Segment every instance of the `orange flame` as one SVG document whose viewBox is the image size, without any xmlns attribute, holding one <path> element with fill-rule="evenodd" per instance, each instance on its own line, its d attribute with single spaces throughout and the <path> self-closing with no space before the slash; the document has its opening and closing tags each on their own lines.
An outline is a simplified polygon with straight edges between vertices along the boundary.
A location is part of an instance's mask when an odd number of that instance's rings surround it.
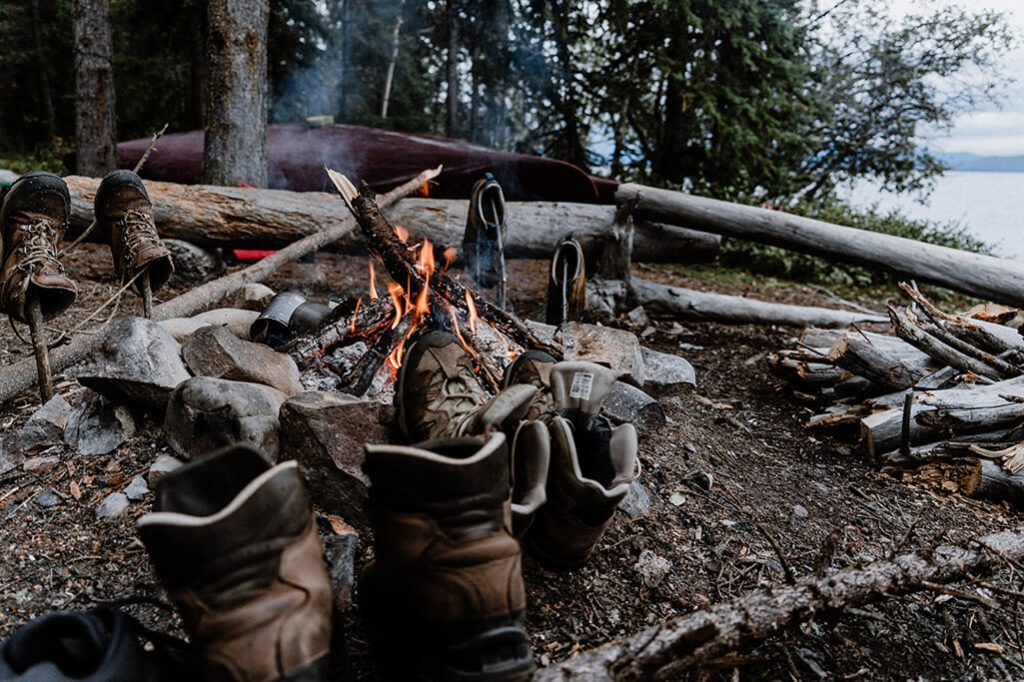
<svg viewBox="0 0 1024 682">
<path fill-rule="evenodd" d="M 394 282 L 389 282 L 387 285 L 388 292 L 394 305 L 395 313 L 394 321 L 390 325 L 392 329 L 396 328 L 400 323 L 403 315 L 404 306 L 403 305 L 403 298 L 404 292 L 401 286 Z"/>
<path fill-rule="evenodd" d="M 395 225 L 394 228 L 396 234 L 400 240 L 405 244 L 408 240 L 409 236 L 409 232 L 403 227 L 399 225 Z"/>
<path fill-rule="evenodd" d="M 352 314 L 352 319 L 350 327 L 350 333 L 355 335 L 356 331 L 356 325 L 357 317 L 361 304 L 362 300 L 360 296 L 357 300 L 354 310 Z"/>
<path fill-rule="evenodd" d="M 458 320 L 458 316 L 457 312 L 452 305 L 448 302 L 447 307 L 452 320 L 454 333 L 462 346 L 472 357 L 476 358 L 476 353 L 472 347 L 468 345 L 463 336 L 459 327 Z"/>
<path fill-rule="evenodd" d="M 430 186 L 429 181 L 425 180 L 422 184 L 420 190 L 422 197 L 430 197 Z"/>
<path fill-rule="evenodd" d="M 369 296 L 371 300 L 375 300 L 379 298 L 376 286 L 375 268 L 372 259 L 369 262 Z"/>
<path fill-rule="evenodd" d="M 468 323 L 470 330 L 473 334 L 476 334 L 478 329 L 478 321 L 479 319 L 475 303 L 468 289 L 467 288 L 465 296 L 469 313 L 469 318 Z"/>
<path fill-rule="evenodd" d="M 443 267 L 442 272 L 446 272 L 451 265 L 454 261 L 457 255 L 457 251 L 454 247 L 450 246 L 444 250 L 443 255 L 445 262 Z"/>
</svg>

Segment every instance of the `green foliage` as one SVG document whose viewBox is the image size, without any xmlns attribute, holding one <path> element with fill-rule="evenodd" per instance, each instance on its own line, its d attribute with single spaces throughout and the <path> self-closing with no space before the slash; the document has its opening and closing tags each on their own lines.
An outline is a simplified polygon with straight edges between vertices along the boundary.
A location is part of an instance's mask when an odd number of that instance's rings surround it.
<svg viewBox="0 0 1024 682">
<path fill-rule="evenodd" d="M 735 240 L 724 240 L 721 261 L 725 265 L 764 274 L 817 284 L 868 287 L 895 283 L 895 278 L 883 272 L 834 262 L 819 257 L 796 253 L 776 247 Z M 875 206 L 864 210 L 856 209 L 842 202 L 833 200 L 822 204 L 803 204 L 790 211 L 803 216 L 856 228 L 979 253 L 991 253 L 991 247 L 974 235 L 962 225 L 954 222 L 941 224 L 911 219 L 897 211 L 882 212 Z"/>
</svg>

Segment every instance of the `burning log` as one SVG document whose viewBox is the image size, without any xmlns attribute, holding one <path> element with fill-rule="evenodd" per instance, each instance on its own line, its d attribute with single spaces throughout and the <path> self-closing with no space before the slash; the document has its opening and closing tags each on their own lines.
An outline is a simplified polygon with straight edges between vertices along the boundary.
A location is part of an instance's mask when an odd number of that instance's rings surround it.
<svg viewBox="0 0 1024 682">
<path fill-rule="evenodd" d="M 162 237 L 184 240 L 207 247 L 281 248 L 306 236 L 344 224 L 348 218 L 338 216 L 335 197 L 327 193 L 193 185 L 146 181 L 158 230 Z M 507 204 L 509 240 L 505 247 L 508 257 L 547 259 L 554 241 L 572 231 L 590 258 L 596 258 L 614 226 L 615 206 L 561 202 L 511 202 Z M 637 221 L 633 247 L 633 259 L 642 262 L 709 262 L 718 256 L 721 239 L 718 235 L 646 221 Z M 435 199 L 403 199 L 386 212 L 392 224 L 413 225 L 435 245 L 460 245 L 469 209 L 466 201 Z M 71 175 L 65 179 L 72 195 L 71 237 L 81 232 L 92 221 L 93 199 L 100 180 Z M 332 248 L 347 253 L 364 253 L 365 246 L 355 233 L 337 241 Z"/>
<path fill-rule="evenodd" d="M 538 672 L 534 679 L 553 682 L 567 679 L 616 680 L 676 679 L 689 669 L 718 656 L 765 638 L 814 617 L 841 616 L 846 609 L 881 600 L 890 595 L 904 594 L 993 572 L 1007 564 L 1015 564 L 1024 558 L 1024 532 L 1004 531 L 977 538 L 964 545 L 945 545 L 875 562 L 861 568 L 846 568 L 822 578 L 805 578 L 794 584 L 753 591 L 732 600 L 681 616 L 622 639 L 615 640 Z"/>
<path fill-rule="evenodd" d="M 361 336 L 367 336 L 386 326 L 389 321 L 395 318 L 396 309 L 393 300 L 389 298 L 376 298 L 365 305 L 361 305 L 351 313 L 340 317 L 328 316 L 321 327 L 314 333 L 293 340 L 280 349 L 284 352 L 288 352 L 301 368 L 306 366 L 316 357 L 335 348 L 357 333 Z"/>
<path fill-rule="evenodd" d="M 469 302 L 473 299 L 467 289 L 447 276 L 443 270 L 435 272 L 433 260 L 433 247 L 426 241 L 420 250 L 420 262 L 414 264 L 409 257 L 407 245 L 400 238 L 367 190 L 360 192 L 340 173 L 328 170 L 329 176 L 355 217 L 366 238 L 369 247 L 380 259 L 395 282 L 407 282 L 406 291 L 416 302 L 416 313 L 422 315 L 429 311 L 428 299 L 432 290 L 452 306 L 470 315 Z M 478 314 L 511 340 L 524 348 L 544 350 L 556 357 L 562 355 L 556 348 L 539 340 L 519 319 L 484 300 L 478 300 L 476 304 Z M 492 381 L 496 380 L 495 371 L 484 372 L 491 375 Z M 480 362 L 484 363 L 483 357 L 476 353 Z"/>
</svg>

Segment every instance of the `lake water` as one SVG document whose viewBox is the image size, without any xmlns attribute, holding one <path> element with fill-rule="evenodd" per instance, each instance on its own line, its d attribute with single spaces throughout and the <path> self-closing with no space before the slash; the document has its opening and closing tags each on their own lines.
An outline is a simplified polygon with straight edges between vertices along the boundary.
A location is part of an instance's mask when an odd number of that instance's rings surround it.
<svg viewBox="0 0 1024 682">
<path fill-rule="evenodd" d="M 952 171 L 937 179 L 934 190 L 922 204 L 912 197 L 886 193 L 866 182 L 857 184 L 843 195 L 855 206 L 867 207 L 877 203 L 882 210 L 899 209 L 909 217 L 944 222 L 955 221 L 965 226 L 978 237 L 996 247 L 994 253 L 1003 257 L 1024 260 L 1024 173 L 1002 173 Z"/>
</svg>

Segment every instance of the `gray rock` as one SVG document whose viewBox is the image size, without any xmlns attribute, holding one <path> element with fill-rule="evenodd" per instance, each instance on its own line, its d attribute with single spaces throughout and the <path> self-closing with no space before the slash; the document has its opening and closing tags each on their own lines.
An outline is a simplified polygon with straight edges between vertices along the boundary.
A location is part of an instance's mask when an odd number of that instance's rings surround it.
<svg viewBox="0 0 1024 682">
<path fill-rule="evenodd" d="M 80 383 L 117 402 L 160 412 L 164 410 L 171 391 L 190 376 L 180 356 L 180 345 L 159 325 L 147 319 L 136 317 L 127 317 L 115 323 L 98 343 L 92 361 L 78 373 L 77 378 Z"/>
<path fill-rule="evenodd" d="M 645 516 L 650 512 L 651 504 L 651 500 L 647 491 L 639 479 L 635 479 L 630 485 L 629 489 L 626 495 L 619 504 L 620 509 L 632 518 L 637 518 Z"/>
<path fill-rule="evenodd" d="M 164 432 L 169 444 L 180 455 L 188 459 L 229 444 L 242 442 L 251 444 L 260 449 L 273 461 L 277 458 L 279 448 L 278 431 L 278 415 L 282 404 L 287 400 L 287 396 L 274 388 L 258 384 L 206 377 L 195 377 L 182 383 L 172 394 L 168 403 L 164 424 Z"/>
<path fill-rule="evenodd" d="M 655 588 L 662 582 L 672 569 L 672 564 L 666 559 L 648 549 L 643 549 L 637 562 L 634 566 L 634 570 L 639 574 L 642 582 L 647 588 Z"/>
<path fill-rule="evenodd" d="M 160 326 L 164 329 L 177 341 L 183 341 L 198 329 L 209 326 L 226 326 L 231 333 L 239 338 L 248 339 L 250 327 L 260 314 L 256 311 L 244 310 L 232 308 L 219 308 L 186 318 L 173 318 L 160 321 Z"/>
<path fill-rule="evenodd" d="M 225 270 L 225 265 L 219 254 L 215 251 L 204 248 L 183 240 L 165 238 L 161 240 L 171 253 L 174 263 L 174 274 L 171 283 L 185 284 L 190 286 L 204 283 L 222 275 Z"/>
<path fill-rule="evenodd" d="M 641 305 L 638 305 L 626 314 L 626 318 L 635 325 L 642 327 L 646 327 L 650 325 L 650 318 L 645 308 Z"/>
<path fill-rule="evenodd" d="M 111 453 L 126 440 L 135 434 L 136 428 L 135 422 L 129 410 L 125 406 L 115 404 L 90 390 L 83 396 L 82 401 L 71 413 L 64 435 L 65 443 L 82 455 L 101 455 Z"/>
<path fill-rule="evenodd" d="M 61 498 L 52 490 L 47 489 L 41 492 L 36 496 L 35 501 L 36 505 L 45 509 L 52 508 L 60 504 Z"/>
<path fill-rule="evenodd" d="M 313 499 L 322 509 L 339 514 L 363 528 L 366 520 L 363 508 L 370 482 L 362 470 L 365 444 L 389 442 L 393 412 L 392 406 L 339 393 L 307 392 L 291 398 L 281 408 L 281 458 L 295 458 L 302 469 Z"/>
<path fill-rule="evenodd" d="M 123 491 L 126 497 L 131 501 L 138 502 L 143 500 L 149 492 L 149 488 L 144 478 L 140 475 L 136 475 L 129 484 Z"/>
<path fill-rule="evenodd" d="M 793 506 L 794 515 L 798 518 L 808 518 L 809 514 L 808 510 L 804 506 L 797 504 Z"/>
<path fill-rule="evenodd" d="M 645 368 L 645 382 L 643 386 L 644 390 L 660 395 L 670 394 L 686 388 L 696 387 L 696 375 L 692 364 L 683 358 L 675 355 L 652 350 L 644 347 L 641 352 Z"/>
<path fill-rule="evenodd" d="M 61 442 L 72 408 L 66 399 L 58 394 L 53 397 L 35 412 L 19 431 L 19 444 L 25 454 L 29 455 L 56 443 Z"/>
<path fill-rule="evenodd" d="M 0 475 L 22 465 L 25 458 L 24 454 L 18 446 L 17 437 L 17 432 L 0 436 Z"/>
<path fill-rule="evenodd" d="M 610 367 L 619 378 L 624 378 L 634 385 L 642 386 L 645 382 L 644 363 L 639 341 L 635 335 L 630 332 L 618 329 L 576 322 L 562 324 L 559 334 L 562 340 L 564 360 L 585 360 Z"/>
<path fill-rule="evenodd" d="M 168 474 L 183 465 L 181 461 L 168 454 L 159 454 L 148 470 L 147 476 L 149 485 L 155 487 L 158 482 Z"/>
<path fill-rule="evenodd" d="M 124 513 L 129 508 L 129 501 L 126 495 L 121 492 L 113 492 L 108 495 L 101 501 L 96 510 L 96 514 L 97 518 L 102 519 L 116 518 Z"/>
<path fill-rule="evenodd" d="M 640 389 L 621 381 L 617 381 L 605 399 L 602 406 L 602 413 L 610 419 L 614 424 L 632 423 L 636 429 L 638 436 L 643 438 L 655 432 L 666 424 L 666 418 L 663 407 L 656 400 Z"/>
<path fill-rule="evenodd" d="M 618 279 L 606 279 L 594 277 L 588 279 L 586 283 L 586 310 L 589 315 L 601 319 L 615 319 L 625 307 L 628 293 L 625 282 Z"/>
<path fill-rule="evenodd" d="M 50 470 L 59 464 L 60 460 L 58 456 L 41 456 L 27 459 L 22 463 L 22 468 L 25 472 L 32 473 L 41 473 Z"/>
<path fill-rule="evenodd" d="M 331 531 L 320 534 L 324 547 L 324 554 L 331 583 L 335 612 L 345 612 L 353 606 L 352 596 L 355 577 L 354 564 L 358 541 L 359 533 L 336 516 L 331 519 Z"/>
<path fill-rule="evenodd" d="M 296 364 L 287 354 L 275 351 L 265 345 L 251 342 L 236 337 L 223 326 L 209 326 L 198 330 L 188 337 L 182 346 L 182 356 L 189 370 L 196 376 L 205 376 L 263 384 L 277 389 L 289 396 L 301 393 L 303 389 Z"/>
</svg>

